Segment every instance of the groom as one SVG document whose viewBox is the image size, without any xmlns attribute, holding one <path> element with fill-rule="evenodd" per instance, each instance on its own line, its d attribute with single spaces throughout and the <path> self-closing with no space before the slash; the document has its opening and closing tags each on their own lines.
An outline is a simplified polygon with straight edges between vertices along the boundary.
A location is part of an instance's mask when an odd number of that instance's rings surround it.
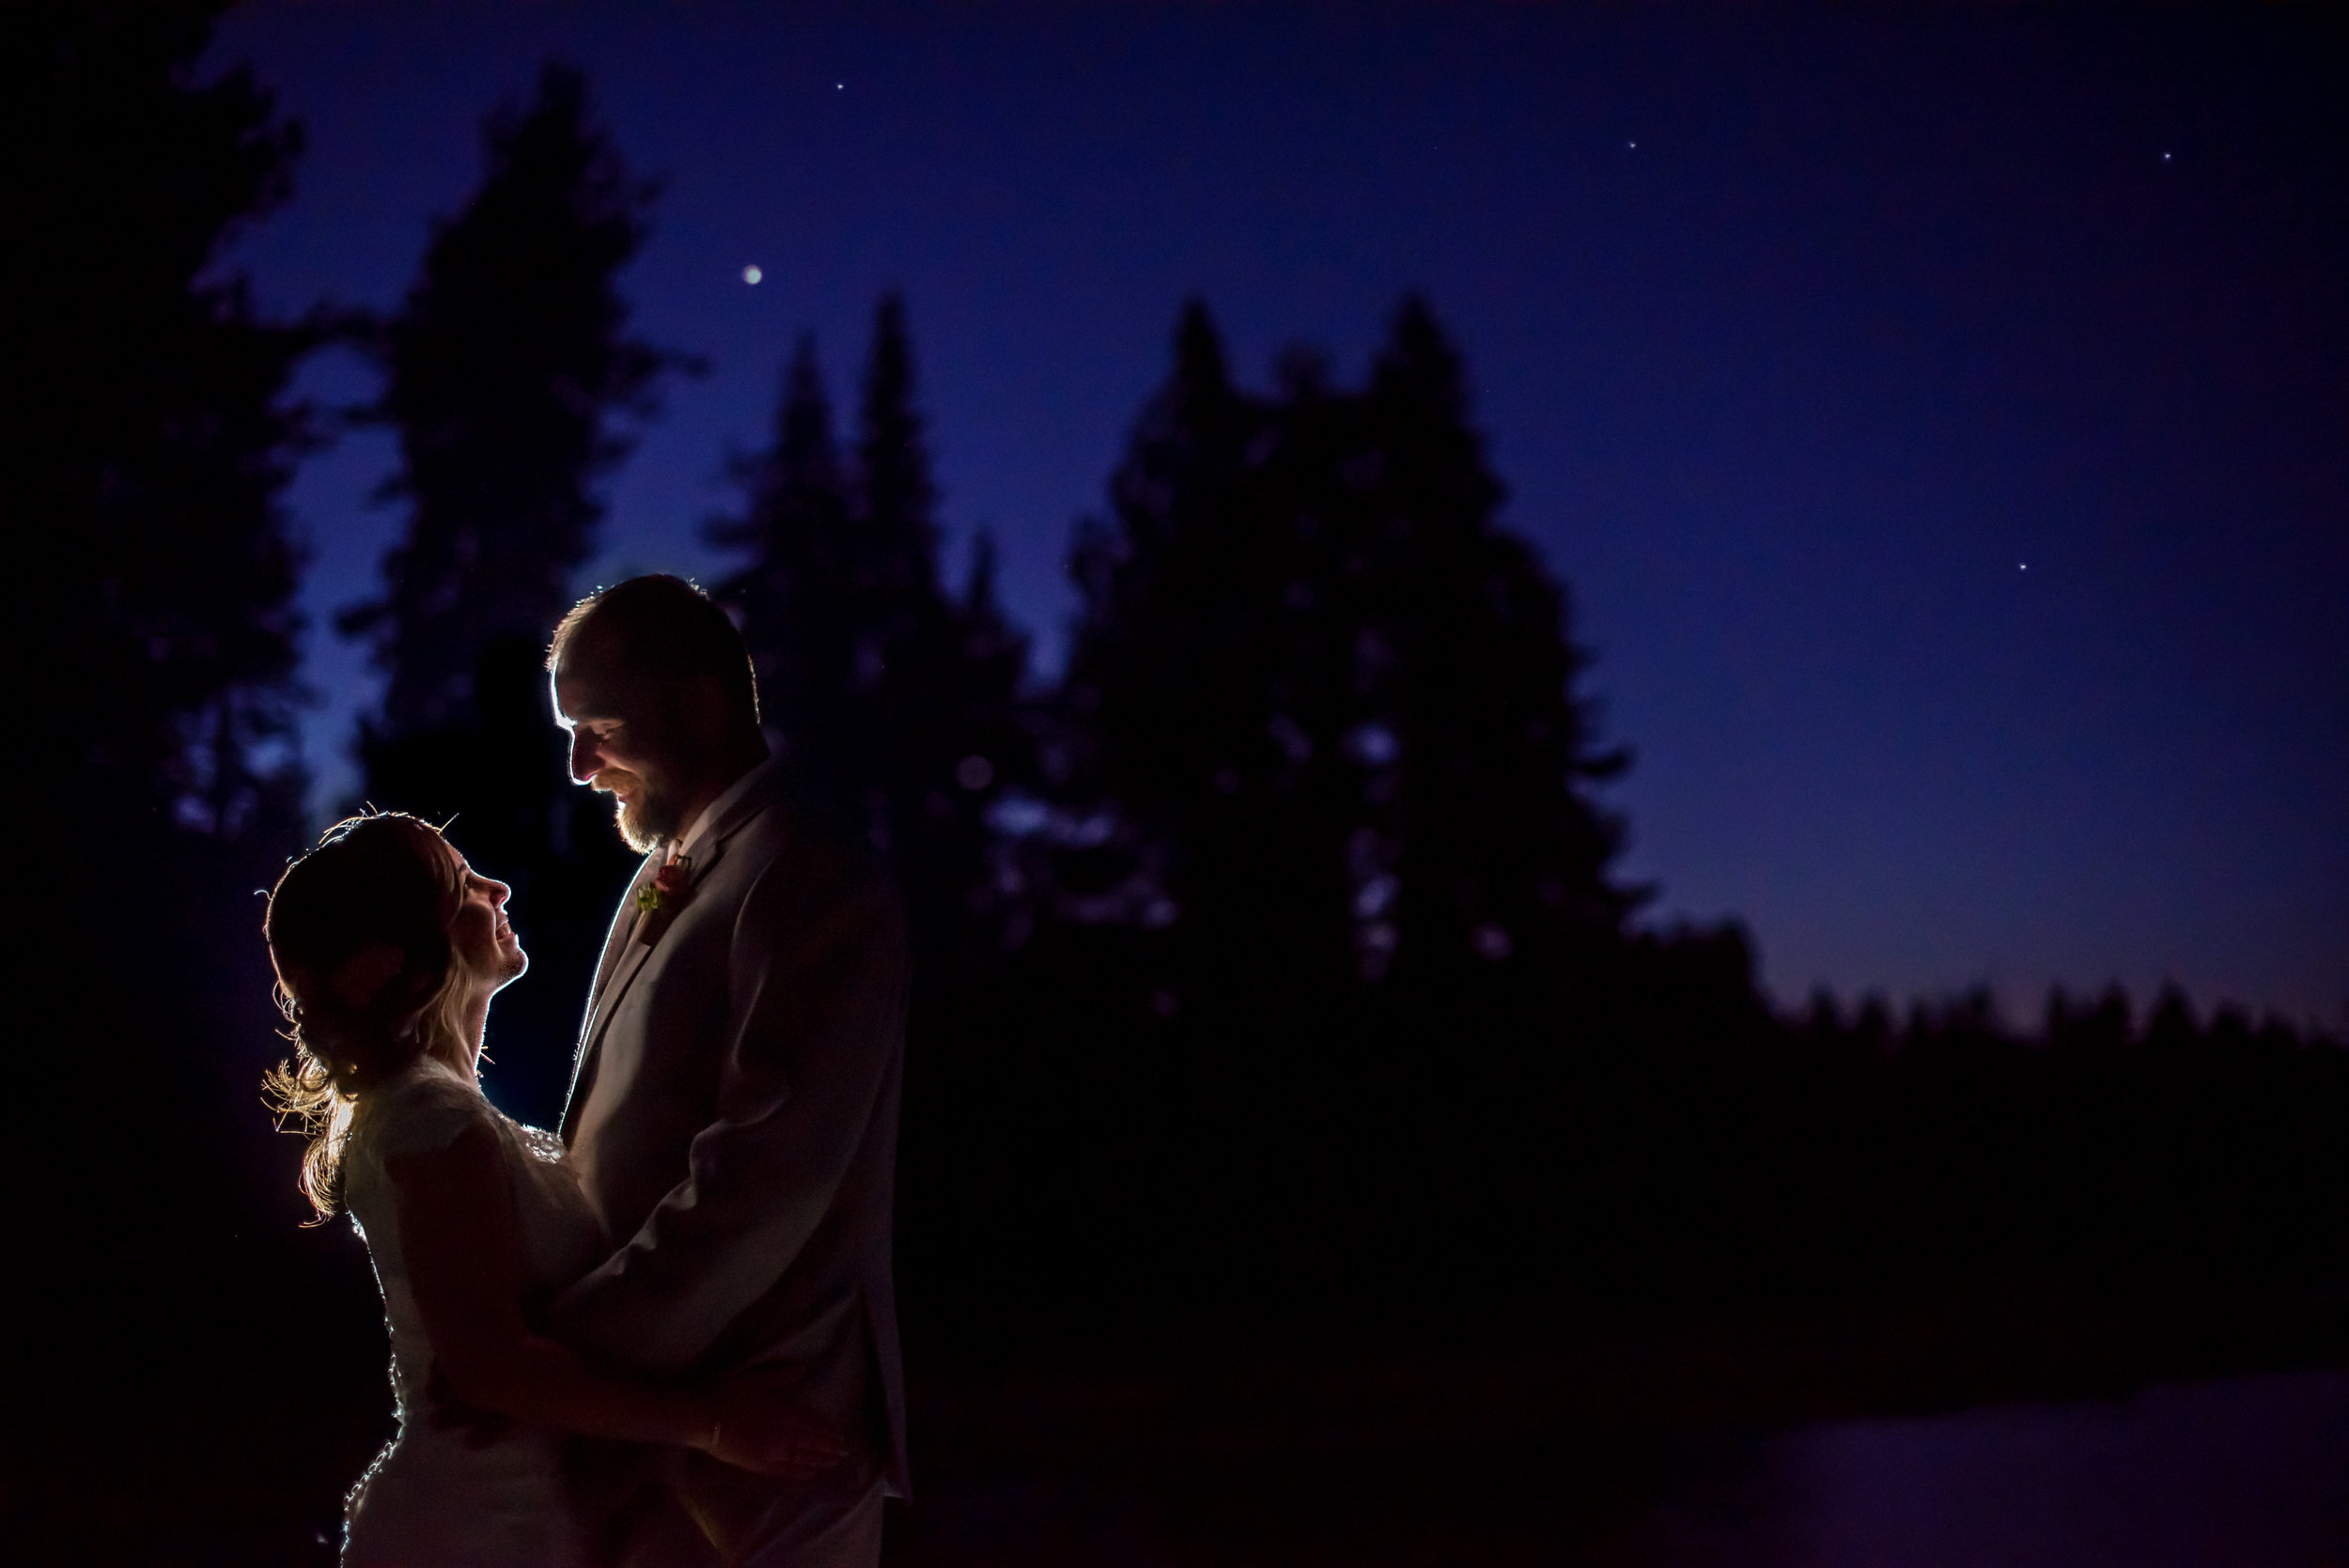
<svg viewBox="0 0 2349 1568">
<path fill-rule="evenodd" d="M 562 1130 L 573 1159 L 619 1250 L 553 1303 L 551 1327 L 573 1347 L 646 1374 L 691 1378 L 773 1364 L 792 1401 L 848 1436 L 850 1457 L 800 1481 L 782 1481 L 728 1468 L 692 1450 L 653 1451 L 662 1501 L 635 1520 L 622 1560 L 650 1568 L 705 1562 L 797 1568 L 877 1562 L 883 1496 L 905 1494 L 903 1408 L 891 1258 L 892 1203 L 908 967 L 904 917 L 872 858 L 796 811 L 761 733 L 751 662 L 730 620 L 699 589 L 673 576 L 631 578 L 583 599 L 556 628 L 548 660 L 556 714 L 569 731 L 572 777 L 616 798 L 621 834 L 647 859 L 617 911 L 589 1001 Z"/>
</svg>

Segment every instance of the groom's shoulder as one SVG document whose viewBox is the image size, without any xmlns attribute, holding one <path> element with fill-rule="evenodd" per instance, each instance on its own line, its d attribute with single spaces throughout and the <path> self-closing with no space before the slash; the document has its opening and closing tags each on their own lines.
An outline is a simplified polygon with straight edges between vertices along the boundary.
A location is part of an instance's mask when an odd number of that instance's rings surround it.
<svg viewBox="0 0 2349 1568">
<path fill-rule="evenodd" d="M 748 877 L 734 924 L 736 942 L 809 955 L 829 955 L 831 962 L 850 950 L 889 956 L 889 963 L 902 967 L 911 940 L 906 913 L 894 878 L 873 848 L 839 833 L 813 831 L 784 815 L 771 824 L 762 823 L 754 855 L 746 856 L 742 870 Z"/>
<path fill-rule="evenodd" d="M 743 869 L 751 882 L 771 894 L 786 891 L 827 900 L 895 902 L 895 881 L 877 850 L 832 814 L 812 808 L 787 795 L 778 795 L 747 825 L 741 836 Z"/>
</svg>

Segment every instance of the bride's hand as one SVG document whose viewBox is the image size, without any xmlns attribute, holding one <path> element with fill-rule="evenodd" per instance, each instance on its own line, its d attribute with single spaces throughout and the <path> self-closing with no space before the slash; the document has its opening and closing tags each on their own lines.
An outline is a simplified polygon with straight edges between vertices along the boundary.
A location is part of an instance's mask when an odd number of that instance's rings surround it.
<svg viewBox="0 0 2349 1568">
<path fill-rule="evenodd" d="M 785 1479 L 806 1480 L 828 1470 L 848 1455 L 851 1444 L 838 1426 L 788 1400 L 800 1376 L 800 1368 L 775 1366 L 751 1369 L 722 1379 L 715 1392 L 715 1421 L 704 1450 L 724 1464 Z"/>
</svg>

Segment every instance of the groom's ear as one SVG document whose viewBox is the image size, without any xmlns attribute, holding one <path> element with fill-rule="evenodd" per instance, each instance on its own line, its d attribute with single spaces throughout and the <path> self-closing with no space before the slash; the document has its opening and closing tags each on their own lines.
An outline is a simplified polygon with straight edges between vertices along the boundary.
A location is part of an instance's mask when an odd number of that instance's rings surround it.
<svg viewBox="0 0 2349 1568">
<path fill-rule="evenodd" d="M 719 677 L 709 673 L 696 673 L 684 678 L 677 687 L 675 704 L 688 734 L 704 742 L 726 737 L 739 722 L 736 705 Z"/>
</svg>

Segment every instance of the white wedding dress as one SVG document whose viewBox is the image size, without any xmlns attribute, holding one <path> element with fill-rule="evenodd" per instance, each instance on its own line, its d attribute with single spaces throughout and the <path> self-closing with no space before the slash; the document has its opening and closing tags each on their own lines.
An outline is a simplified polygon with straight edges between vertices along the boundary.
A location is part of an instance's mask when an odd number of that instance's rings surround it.
<svg viewBox="0 0 2349 1568">
<path fill-rule="evenodd" d="M 550 1297 L 590 1269 L 607 1250 L 601 1226 L 552 1134 L 513 1123 L 487 1102 L 478 1089 L 436 1061 L 422 1058 L 363 1099 L 346 1149 L 343 1174 L 345 1203 L 369 1248 L 382 1296 L 392 1345 L 392 1380 L 400 1426 L 347 1498 L 343 1568 L 585 1568 L 584 1531 L 565 1489 L 561 1434 L 523 1424 L 476 1447 L 462 1430 L 442 1430 L 432 1424 L 428 1397 L 433 1355 L 405 1270 L 396 1198 L 384 1166 L 401 1155 L 445 1147 L 471 1127 L 490 1125 L 501 1138 L 516 1205 L 527 1287 L 535 1302 Z"/>
</svg>

